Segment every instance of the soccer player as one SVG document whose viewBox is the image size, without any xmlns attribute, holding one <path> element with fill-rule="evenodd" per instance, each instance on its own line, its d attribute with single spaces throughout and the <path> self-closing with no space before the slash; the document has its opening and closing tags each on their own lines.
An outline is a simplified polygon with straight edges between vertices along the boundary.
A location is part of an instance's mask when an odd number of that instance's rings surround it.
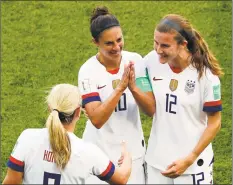
<svg viewBox="0 0 233 185">
<path fill-rule="evenodd" d="M 154 33 L 154 47 L 155 51 L 151 51 L 144 59 L 145 69 L 136 79 L 136 83 L 134 71 L 144 68 L 131 66 L 130 79 L 129 86 L 134 97 L 143 110 L 153 115 L 154 108 L 145 106 L 145 96 L 151 96 L 150 100 L 153 101 L 153 95 L 148 93 L 145 95 L 142 90 L 150 90 L 154 93 L 154 102 L 156 102 L 156 107 L 152 127 L 145 159 L 148 166 L 148 184 L 209 184 L 213 183 L 212 172 L 214 158 L 211 142 L 215 137 L 221 126 L 221 113 L 222 107 L 221 103 L 220 82 L 219 78 L 223 73 L 217 60 L 209 49 L 207 43 L 185 18 L 179 15 L 169 14 L 163 18 L 157 26 Z M 141 85 L 141 90 L 135 84 Z M 149 79 L 145 84 L 146 78 Z"/>
<path fill-rule="evenodd" d="M 96 146 L 90 143 L 87 143 L 80 139 L 73 133 L 77 122 L 79 120 L 81 108 L 80 109 L 81 98 L 78 87 L 68 84 L 60 84 L 53 87 L 48 96 L 47 101 L 50 111 L 51 111 L 46 123 L 47 128 L 39 129 L 27 129 L 23 131 L 19 137 L 8 162 L 8 169 L 3 184 L 77 184 L 86 184 L 86 178 L 91 174 L 95 175 L 101 180 L 116 184 L 125 184 L 130 176 L 131 168 L 131 157 L 125 149 L 125 144 L 123 144 L 122 158 L 124 158 L 120 167 L 116 167 L 102 151 Z"/>
<path fill-rule="evenodd" d="M 78 82 L 81 93 L 82 94 L 83 106 L 89 118 L 86 124 L 86 127 L 83 134 L 83 139 L 91 142 L 99 146 L 116 166 L 121 153 L 120 147 L 122 139 L 126 141 L 129 151 L 132 156 L 132 171 L 128 183 L 138 184 L 145 184 L 145 178 L 144 166 L 145 144 L 138 107 L 128 87 L 130 66 L 132 65 L 131 60 L 137 63 L 137 62 L 143 58 L 138 54 L 133 52 L 123 51 L 124 41 L 122 31 L 119 22 L 116 17 L 109 13 L 108 9 L 104 6 L 95 8 L 91 17 L 90 25 L 90 29 L 93 39 L 94 44 L 98 47 L 98 53 L 87 60 L 80 68 L 78 76 Z M 97 178 L 92 176 L 87 182 L 97 184 L 101 183 Z"/>
</svg>

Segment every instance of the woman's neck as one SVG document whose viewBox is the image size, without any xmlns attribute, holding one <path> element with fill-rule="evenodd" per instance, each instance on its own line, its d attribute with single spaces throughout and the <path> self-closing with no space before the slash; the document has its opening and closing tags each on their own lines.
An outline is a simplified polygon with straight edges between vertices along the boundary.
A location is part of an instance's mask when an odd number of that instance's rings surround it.
<svg viewBox="0 0 233 185">
<path fill-rule="evenodd" d="M 121 56 L 116 58 L 117 59 L 108 59 L 99 53 L 98 52 L 96 56 L 98 61 L 104 66 L 105 66 L 106 70 L 109 71 L 116 69 L 120 67 L 121 60 Z"/>
<path fill-rule="evenodd" d="M 182 54 L 184 55 L 179 55 L 172 61 L 168 62 L 171 67 L 173 68 L 177 68 L 181 70 L 181 71 L 185 69 L 188 65 L 189 67 L 189 65 L 191 61 L 191 56 L 192 56 L 188 51 L 184 53 Z"/>
</svg>

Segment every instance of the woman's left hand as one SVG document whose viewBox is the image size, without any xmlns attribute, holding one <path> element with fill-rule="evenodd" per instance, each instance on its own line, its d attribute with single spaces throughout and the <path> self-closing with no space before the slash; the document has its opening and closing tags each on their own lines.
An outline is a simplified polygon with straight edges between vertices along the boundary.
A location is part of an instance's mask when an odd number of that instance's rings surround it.
<svg viewBox="0 0 233 185">
<path fill-rule="evenodd" d="M 135 79 L 135 73 L 134 62 L 132 61 L 130 61 L 130 70 L 131 68 L 129 76 L 129 82 L 128 87 L 131 92 L 136 86 Z"/>
</svg>

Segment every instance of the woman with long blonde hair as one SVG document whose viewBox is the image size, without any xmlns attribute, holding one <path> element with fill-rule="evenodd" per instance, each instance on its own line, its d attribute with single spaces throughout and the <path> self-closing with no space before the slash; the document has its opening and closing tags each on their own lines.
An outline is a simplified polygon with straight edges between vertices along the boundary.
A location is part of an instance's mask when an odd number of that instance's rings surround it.
<svg viewBox="0 0 233 185">
<path fill-rule="evenodd" d="M 80 139 L 73 133 L 77 122 L 80 118 L 81 106 L 81 99 L 78 87 L 68 84 L 60 84 L 53 87 L 46 99 L 50 112 L 49 116 L 46 123 L 46 128 L 38 129 L 27 129 L 23 131 L 19 137 L 7 164 L 8 166 L 8 170 L 5 178 L 2 184 L 19 184 L 23 182 L 23 184 L 50 184 L 54 181 L 54 184 L 84 184 L 88 176 L 92 174 L 96 176 L 101 180 L 111 183 L 122 184 L 126 184 L 131 172 L 131 157 L 125 149 L 125 144 L 123 143 L 121 166 L 116 169 L 114 165 L 104 153 L 96 146 L 90 143 L 87 143 Z"/>
</svg>

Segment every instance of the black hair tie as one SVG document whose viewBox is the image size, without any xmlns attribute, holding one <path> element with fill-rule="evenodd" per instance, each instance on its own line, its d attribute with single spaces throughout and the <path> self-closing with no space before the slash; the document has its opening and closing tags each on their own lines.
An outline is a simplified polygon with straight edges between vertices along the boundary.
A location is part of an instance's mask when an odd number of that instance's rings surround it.
<svg viewBox="0 0 233 185">
<path fill-rule="evenodd" d="M 56 112 L 60 113 L 57 109 L 53 109 L 53 111 L 58 111 Z"/>
</svg>

